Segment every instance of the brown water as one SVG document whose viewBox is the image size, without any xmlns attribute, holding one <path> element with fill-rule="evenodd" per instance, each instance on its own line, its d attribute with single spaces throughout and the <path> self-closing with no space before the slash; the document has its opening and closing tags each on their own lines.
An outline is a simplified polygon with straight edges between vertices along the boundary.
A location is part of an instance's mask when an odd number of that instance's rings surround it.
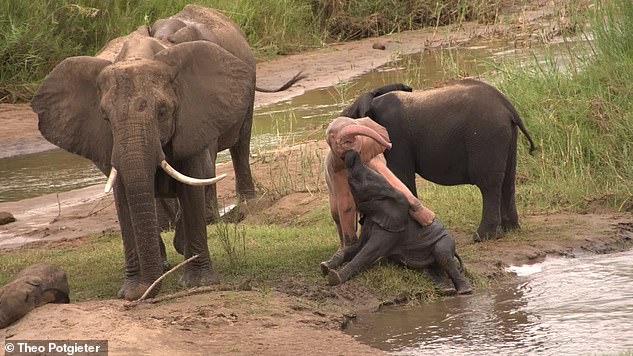
<svg viewBox="0 0 633 356">
<path fill-rule="evenodd" d="M 461 75 L 476 75 L 483 74 L 489 78 L 494 78 L 494 71 L 490 71 L 490 64 L 502 58 L 511 58 L 521 61 L 534 60 L 533 50 L 515 50 L 512 44 L 498 41 L 494 42 L 489 41 L 468 47 L 432 50 L 399 58 L 388 64 L 336 87 L 313 90 L 287 101 L 256 110 L 253 126 L 252 149 L 253 154 L 273 148 L 285 147 L 307 139 L 322 139 L 325 126 L 345 105 L 350 103 L 359 95 L 380 86 L 398 82 L 406 83 L 417 89 L 423 89 L 449 78 L 454 78 L 457 72 Z M 69 190 L 104 182 L 104 176 L 86 160 L 59 150 L 0 159 L 0 202 L 18 200 L 44 194 Z M 554 45 L 551 49 L 553 54 L 564 53 L 565 45 Z M 218 162 L 228 161 L 230 157 L 227 150 L 218 155 Z"/>
<path fill-rule="evenodd" d="M 633 250 L 622 253 L 582 257 L 571 259 L 549 259 L 541 264 L 515 268 L 523 283 L 506 286 L 489 292 L 476 292 L 473 296 L 452 297 L 415 307 L 395 308 L 385 311 L 362 316 L 346 331 L 360 341 L 396 355 L 568 355 L 615 354 L 633 350 Z"/>
<path fill-rule="evenodd" d="M 44 152 L 0 159 L 0 202 L 13 201 L 55 192 L 67 191 L 105 182 L 105 176 L 96 168 L 92 162 L 79 156 L 67 152 L 61 149 L 55 149 Z"/>
</svg>

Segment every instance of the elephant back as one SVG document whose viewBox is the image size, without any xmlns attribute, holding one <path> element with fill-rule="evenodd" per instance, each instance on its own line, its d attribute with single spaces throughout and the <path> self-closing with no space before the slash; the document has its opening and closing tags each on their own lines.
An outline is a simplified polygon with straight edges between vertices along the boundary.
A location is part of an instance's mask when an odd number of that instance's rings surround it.
<svg viewBox="0 0 633 356">
<path fill-rule="evenodd" d="M 204 40 L 208 40 L 217 44 L 253 68 L 256 65 L 254 56 L 246 39 L 245 35 L 238 25 L 223 14 L 216 10 L 197 5 L 185 5 L 184 9 L 172 17 L 181 20 L 189 26 L 195 26 Z"/>
</svg>

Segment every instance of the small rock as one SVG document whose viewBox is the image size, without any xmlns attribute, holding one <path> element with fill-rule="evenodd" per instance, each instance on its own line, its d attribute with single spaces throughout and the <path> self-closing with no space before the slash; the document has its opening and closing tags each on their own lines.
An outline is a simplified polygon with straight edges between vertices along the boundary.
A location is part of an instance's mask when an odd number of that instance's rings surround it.
<svg viewBox="0 0 633 356">
<path fill-rule="evenodd" d="M 385 44 L 380 42 L 374 42 L 372 46 L 373 49 L 381 50 L 385 50 L 386 48 Z"/>
<path fill-rule="evenodd" d="M 16 220 L 12 214 L 8 212 L 0 212 L 0 225 L 3 225 L 11 223 L 16 221 Z"/>
</svg>

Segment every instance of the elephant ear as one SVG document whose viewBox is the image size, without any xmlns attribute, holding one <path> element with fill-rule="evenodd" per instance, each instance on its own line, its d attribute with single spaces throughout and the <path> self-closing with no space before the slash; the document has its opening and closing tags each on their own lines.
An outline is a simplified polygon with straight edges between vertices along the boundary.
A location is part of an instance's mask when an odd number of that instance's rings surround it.
<svg viewBox="0 0 633 356">
<path fill-rule="evenodd" d="M 402 204 L 392 197 L 388 196 L 381 196 L 367 202 L 359 203 L 359 210 L 364 212 L 366 218 L 370 219 L 377 224 L 383 229 L 390 232 L 403 232 L 405 229 L 409 218 L 408 211 Z"/>
<path fill-rule="evenodd" d="M 103 118 L 100 109 L 100 98 L 97 85 L 97 77 L 104 67 L 112 63 L 110 61 L 92 57 L 80 56 L 67 58 L 57 65 L 42 83 L 31 103 L 33 110 L 37 113 L 39 121 L 38 126 L 43 136 L 52 143 L 70 152 L 78 154 L 91 160 L 101 169 L 105 171 L 109 170 L 112 146 L 112 139 L 111 130 L 108 124 Z"/>
<path fill-rule="evenodd" d="M 366 116 L 370 108 L 374 95 L 371 93 L 367 93 L 362 95 L 352 104 L 348 107 L 342 111 L 340 116 L 351 117 L 349 118 L 357 119 Z"/>
<path fill-rule="evenodd" d="M 218 45 L 208 41 L 193 41 L 179 44 L 157 53 L 156 59 L 164 62 L 175 69 L 175 87 L 179 98 L 174 136 L 172 140 L 172 148 L 176 159 L 190 156 L 200 152 L 221 135 L 233 129 L 245 119 L 252 106 L 255 88 L 255 74 L 254 69 Z"/>
</svg>

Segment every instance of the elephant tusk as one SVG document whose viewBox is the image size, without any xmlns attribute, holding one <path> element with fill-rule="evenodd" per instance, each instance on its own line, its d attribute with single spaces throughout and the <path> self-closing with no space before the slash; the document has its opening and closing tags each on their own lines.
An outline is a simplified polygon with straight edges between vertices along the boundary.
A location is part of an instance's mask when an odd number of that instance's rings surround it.
<svg viewBox="0 0 633 356">
<path fill-rule="evenodd" d="M 360 125 L 348 125 L 339 131 L 339 136 L 342 138 L 346 138 L 352 136 L 360 135 L 364 136 L 369 137 L 376 141 L 381 145 L 388 149 L 392 149 L 392 144 L 380 134 L 374 130 L 370 128 Z"/>
<path fill-rule="evenodd" d="M 166 160 L 162 160 L 161 163 L 161 168 L 169 175 L 173 178 L 182 183 L 195 186 L 201 186 L 214 184 L 226 177 L 226 173 L 213 178 L 205 179 L 192 178 L 181 173 L 168 164 Z"/>
<path fill-rule="evenodd" d="M 105 193 L 109 193 L 114 185 L 116 181 L 117 173 L 118 173 L 116 169 L 113 166 L 111 169 L 110 175 L 109 175 L 105 185 L 104 191 Z"/>
</svg>

